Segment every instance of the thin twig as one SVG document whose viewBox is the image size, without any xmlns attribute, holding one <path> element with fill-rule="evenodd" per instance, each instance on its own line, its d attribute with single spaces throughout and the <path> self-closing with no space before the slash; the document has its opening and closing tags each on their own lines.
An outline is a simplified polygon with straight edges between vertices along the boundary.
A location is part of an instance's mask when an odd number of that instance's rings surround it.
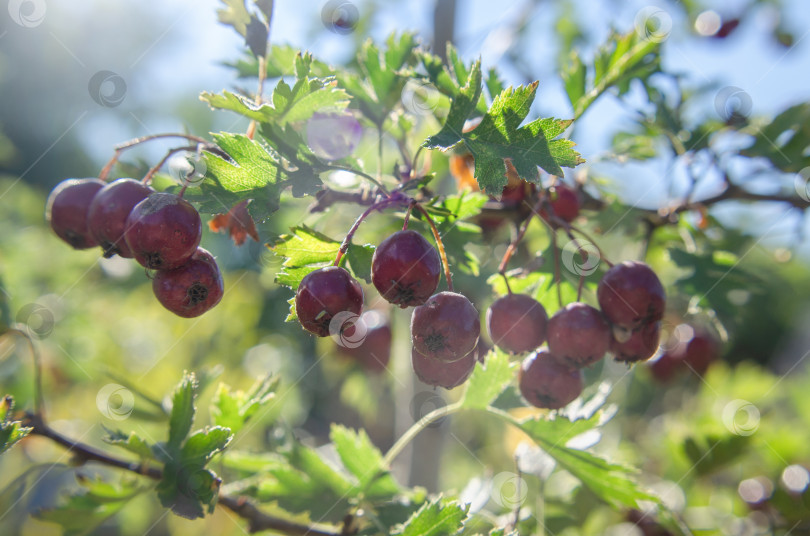
<svg viewBox="0 0 810 536">
<path fill-rule="evenodd" d="M 433 233 L 443 265 L 449 291 L 453 293 L 453 287 L 451 273 L 449 268 L 449 264 L 444 246 L 437 228 L 433 220 L 425 208 L 418 203 L 414 205 L 425 217 Z"/>
</svg>

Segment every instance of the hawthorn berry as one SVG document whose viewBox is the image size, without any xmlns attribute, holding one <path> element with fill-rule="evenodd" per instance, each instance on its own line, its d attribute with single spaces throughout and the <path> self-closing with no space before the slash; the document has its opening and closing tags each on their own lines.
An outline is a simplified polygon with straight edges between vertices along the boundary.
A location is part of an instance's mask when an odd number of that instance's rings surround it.
<svg viewBox="0 0 810 536">
<path fill-rule="evenodd" d="M 564 407 L 579 396 L 583 390 L 584 382 L 581 370 L 564 366 L 556 356 L 544 349 L 529 355 L 522 363 L 519 373 L 519 388 L 524 398 L 532 405 L 539 408 L 558 409 Z"/>
<path fill-rule="evenodd" d="M 320 337 L 330 336 L 330 324 L 334 316 L 342 312 L 347 312 L 356 315 L 361 315 L 363 303 L 363 293 L 362 288 L 356 280 L 343 268 L 335 266 L 329 266 L 314 271 L 306 275 L 301 281 L 295 295 L 296 314 L 303 328 Z"/>
<path fill-rule="evenodd" d="M 105 185 L 103 181 L 93 178 L 86 178 L 82 179 L 68 179 L 61 182 L 51 191 L 47 200 L 45 217 L 56 235 L 75 249 L 86 249 L 94 247 L 98 244 L 92 235 L 88 227 L 88 211 L 94 197 Z"/>
<path fill-rule="evenodd" d="M 423 304 L 435 292 L 441 273 L 441 260 L 436 250 L 420 233 L 410 230 L 402 230 L 391 235 L 381 242 L 373 254 L 371 269 L 372 282 L 383 298 L 389 302 L 403 308 Z"/>
<path fill-rule="evenodd" d="M 411 357 L 413 369 L 420 381 L 428 385 L 442 387 L 449 390 L 463 384 L 470 376 L 475 368 L 476 360 L 476 351 L 471 352 L 462 358 L 452 362 L 448 362 L 424 356 L 412 347 Z"/>
<path fill-rule="evenodd" d="M 548 317 L 544 307 L 536 300 L 529 296 L 521 294 L 509 294 L 494 301 L 487 311 L 486 318 L 486 325 L 493 344 L 504 351 L 515 354 L 527 352 L 535 350 L 545 341 L 548 321 Z"/>
<path fill-rule="evenodd" d="M 658 277 L 646 263 L 632 261 L 625 261 L 610 268 L 601 279 L 597 289 L 597 296 L 600 307 L 603 313 L 611 323 L 632 330 L 642 325 L 658 321 L 662 319 L 664 313 L 666 296 L 664 289 Z"/>
<path fill-rule="evenodd" d="M 169 270 L 158 270 L 153 279 L 153 291 L 159 302 L 167 309 L 179 316 L 189 318 L 200 316 L 218 304 L 223 296 L 224 288 L 221 273 L 213 256 L 203 248 L 198 248 L 189 260 L 179 267 Z"/>
<path fill-rule="evenodd" d="M 136 261 L 147 268 L 165 270 L 176 268 L 182 265 L 194 254 L 200 242 L 202 229 L 200 216 L 192 205 L 177 195 L 168 193 L 153 193 L 134 206 L 125 223 L 124 238 Z"/>
<path fill-rule="evenodd" d="M 564 183 L 559 183 L 550 187 L 547 190 L 552 213 L 558 218 L 569 223 L 575 220 L 579 214 L 580 206 L 580 202 L 576 192 Z M 548 214 L 542 209 L 540 214 L 544 219 L 549 220 Z"/>
<path fill-rule="evenodd" d="M 424 356 L 442 361 L 450 362 L 463 358 L 475 348 L 480 334 L 480 320 L 478 311 L 466 297 L 457 293 L 445 291 L 431 296 L 425 303 L 414 309 L 411 320 L 411 335 L 414 348 Z"/>
<path fill-rule="evenodd" d="M 88 217 L 88 226 L 91 234 L 102 248 L 106 258 L 117 254 L 122 257 L 129 258 L 134 257 L 123 237 L 127 219 L 134 206 L 154 192 L 151 187 L 129 178 L 123 178 L 107 184 L 96 194 L 89 208 Z"/>
<path fill-rule="evenodd" d="M 548 341 L 549 351 L 564 364 L 572 368 L 581 368 L 592 364 L 600 360 L 608 350 L 611 338 L 610 326 L 600 311 L 579 301 L 568 305 L 553 315 L 548 324 Z"/>
<path fill-rule="evenodd" d="M 719 356 L 720 347 L 716 339 L 705 330 L 692 328 L 691 332 L 692 336 L 688 340 L 680 341 L 665 352 L 657 359 L 649 364 L 650 370 L 654 378 L 663 383 L 670 381 L 677 375 L 686 371 L 692 371 L 702 377 L 706 373 L 714 360 Z M 676 330 L 682 332 L 691 330 Z"/>
<path fill-rule="evenodd" d="M 387 368 L 390 358 L 392 334 L 390 325 L 384 315 L 377 311 L 371 310 L 363 312 L 360 317 L 360 321 L 366 330 L 363 340 L 357 346 L 351 345 L 337 345 L 338 353 L 355 361 L 368 371 L 376 373 L 382 372 Z M 352 326 L 346 329 L 346 336 L 349 340 L 353 337 L 356 327 Z"/>
<path fill-rule="evenodd" d="M 631 363 L 648 360 L 658 350 L 660 335 L 660 322 L 655 322 L 643 325 L 630 333 L 628 338 L 622 342 L 618 341 L 615 336 L 611 338 L 610 347 L 610 352 L 613 354 L 616 361 Z"/>
</svg>

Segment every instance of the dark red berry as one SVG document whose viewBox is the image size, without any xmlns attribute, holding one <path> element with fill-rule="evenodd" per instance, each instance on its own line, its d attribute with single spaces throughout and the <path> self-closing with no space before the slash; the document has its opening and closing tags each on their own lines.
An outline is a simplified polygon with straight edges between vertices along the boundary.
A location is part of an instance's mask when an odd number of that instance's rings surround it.
<svg viewBox="0 0 810 536">
<path fill-rule="evenodd" d="M 650 267 L 643 262 L 625 261 L 612 267 L 603 277 L 598 286 L 597 293 L 598 302 L 603 313 L 611 323 L 631 330 L 641 325 L 658 321 L 662 319 L 664 313 L 666 296 L 664 289 L 659 279 Z"/>
<path fill-rule="evenodd" d="M 216 261 L 210 253 L 199 247 L 189 260 L 180 267 L 169 270 L 158 270 L 155 274 L 153 281 L 153 291 L 159 302 L 166 308 L 181 317 L 188 318 L 200 316 L 218 304 L 223 296 L 224 290 L 222 277 Z"/>
<path fill-rule="evenodd" d="M 339 353 L 354 360 L 367 370 L 376 373 L 385 371 L 390 360 L 390 355 L 392 334 L 390 325 L 384 315 L 377 311 L 372 310 L 363 312 L 359 319 L 365 332 L 360 341 L 355 341 L 355 333 L 360 328 L 356 325 L 345 329 L 345 340 L 342 337 L 336 347 Z"/>
<path fill-rule="evenodd" d="M 403 230 L 393 234 L 381 242 L 374 252 L 371 269 L 372 282 L 384 299 L 403 308 L 422 304 L 435 292 L 441 273 L 441 261 L 436 249 L 420 234 L 411 230 Z"/>
<path fill-rule="evenodd" d="M 649 364 L 651 373 L 655 379 L 663 383 L 670 381 L 677 375 L 688 372 L 693 372 L 702 377 L 708 370 L 712 363 L 720 355 L 720 346 L 716 338 L 703 328 L 696 328 L 686 325 L 681 325 L 674 332 L 679 335 L 688 334 L 688 338 L 678 341 L 657 359 Z M 683 327 L 687 329 L 679 329 Z"/>
<path fill-rule="evenodd" d="M 584 303 L 577 302 L 568 305 L 553 315 L 548 324 L 548 341 L 549 351 L 564 364 L 573 368 L 581 368 L 592 364 L 600 360 L 608 350 L 611 338 L 610 327 L 600 311 Z"/>
<path fill-rule="evenodd" d="M 619 342 L 614 335 L 611 339 L 610 350 L 613 354 L 616 361 L 632 363 L 646 360 L 653 356 L 658 349 L 660 336 L 660 322 L 655 322 L 643 325 L 627 335 L 630 335 L 623 342 Z"/>
<path fill-rule="evenodd" d="M 463 358 L 475 348 L 480 334 L 480 320 L 478 311 L 466 297 L 460 294 L 444 291 L 431 296 L 425 304 L 414 309 L 411 321 L 412 342 L 418 352 L 427 357 L 449 362 Z"/>
<path fill-rule="evenodd" d="M 50 192 L 46 205 L 46 218 L 56 235 L 75 249 L 87 249 L 97 245 L 88 228 L 88 211 L 95 194 L 104 187 L 105 183 L 95 178 L 87 178 L 83 179 L 69 179 L 61 182 Z"/>
<path fill-rule="evenodd" d="M 90 232 L 94 238 L 103 249 L 105 257 L 110 257 L 116 254 L 126 258 L 134 257 L 123 237 L 127 219 L 134 206 L 154 192 L 152 189 L 138 181 L 128 178 L 124 178 L 105 185 L 95 196 L 89 208 L 88 219 L 88 225 Z"/>
<path fill-rule="evenodd" d="M 549 199 L 552 211 L 557 218 L 569 223 L 575 220 L 579 214 L 580 204 L 578 197 L 575 191 L 563 183 L 559 183 L 554 186 L 551 186 L 548 190 Z"/>
<path fill-rule="evenodd" d="M 684 360 L 692 371 L 701 376 L 705 374 L 714 360 L 720 355 L 720 347 L 716 339 L 708 333 L 699 329 L 695 329 L 695 333 L 691 340 L 686 343 L 686 347 L 684 351 Z"/>
<path fill-rule="evenodd" d="M 320 337 L 330 336 L 330 324 L 333 318 L 340 313 L 347 313 L 351 315 L 361 315 L 363 303 L 363 291 L 358 282 L 343 268 L 334 266 L 329 266 L 311 272 L 303 278 L 297 290 L 295 298 L 296 313 L 303 328 Z M 335 330 L 341 330 L 345 326 L 336 326 Z"/>
<path fill-rule="evenodd" d="M 154 193 L 134 206 L 125 223 L 124 238 L 136 261 L 147 268 L 165 270 L 179 267 L 187 261 L 196 251 L 201 239 L 201 219 L 195 208 L 188 202 L 176 195 L 167 193 Z"/>
<path fill-rule="evenodd" d="M 535 350 L 545 341 L 548 319 L 545 309 L 539 302 L 529 296 L 521 294 L 509 294 L 494 301 L 486 313 L 486 325 L 493 344 L 503 350 L 515 354 L 527 352 Z"/>
<path fill-rule="evenodd" d="M 413 369 L 420 381 L 428 385 L 442 387 L 449 390 L 462 384 L 469 378 L 475 368 L 476 360 L 476 352 L 472 352 L 460 359 L 452 362 L 448 362 L 426 357 L 420 353 L 414 348 L 412 348 L 412 361 Z"/>
<path fill-rule="evenodd" d="M 558 358 L 545 350 L 541 350 L 528 356 L 522 363 L 519 375 L 519 388 L 524 398 L 532 405 L 539 408 L 558 409 L 564 407 L 579 396 L 583 389 L 584 382 L 582 372 L 577 369 L 572 369 L 560 363 Z"/>
</svg>

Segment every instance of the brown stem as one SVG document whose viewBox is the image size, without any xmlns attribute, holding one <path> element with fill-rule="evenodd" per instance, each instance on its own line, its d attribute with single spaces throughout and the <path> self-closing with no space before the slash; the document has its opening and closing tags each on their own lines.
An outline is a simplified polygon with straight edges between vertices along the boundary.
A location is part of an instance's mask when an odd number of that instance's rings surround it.
<svg viewBox="0 0 810 536">
<path fill-rule="evenodd" d="M 553 253 L 554 263 L 554 275 L 559 307 L 563 308 L 563 303 L 560 284 L 561 278 L 559 252 L 557 242 L 556 231 L 552 230 L 551 235 Z"/>
<path fill-rule="evenodd" d="M 266 64 L 266 56 L 258 57 L 258 87 L 255 102 L 257 108 L 262 105 L 264 85 L 267 71 Z M 254 138 L 257 124 L 256 120 L 252 120 L 249 125 L 246 134 L 247 137 L 252 140 Z"/>
<path fill-rule="evenodd" d="M 82 462 L 93 461 L 139 474 L 154 480 L 161 480 L 163 476 L 162 469 L 141 463 L 130 462 L 113 457 L 88 445 L 71 440 L 48 426 L 39 414 L 26 414 L 23 419 L 23 425 L 32 428 L 31 434 L 47 438 L 64 447 Z M 263 512 L 251 501 L 245 497 L 235 497 L 221 494 L 218 498 L 218 504 L 227 508 L 248 522 L 248 529 L 250 533 L 271 530 L 294 536 L 312 535 L 317 536 L 338 536 L 338 532 L 324 528 L 296 523 L 272 516 Z"/>
<path fill-rule="evenodd" d="M 146 142 L 157 139 L 168 138 L 183 138 L 196 143 L 202 143 L 206 144 L 209 142 L 203 138 L 197 136 L 177 133 L 160 133 L 162 134 L 157 134 L 140 137 L 118 145 L 115 148 L 116 151 L 122 151 Z"/>
<path fill-rule="evenodd" d="M 357 218 L 352 226 L 347 233 L 340 247 L 333 265 L 338 266 L 343 256 L 348 249 L 354 234 L 355 234 L 361 223 L 375 210 L 381 210 L 391 204 L 399 201 L 387 198 L 375 203 L 369 207 Z"/>
<path fill-rule="evenodd" d="M 415 201 L 412 201 L 409 205 L 404 219 L 403 226 L 402 230 L 404 231 L 408 229 L 408 227 L 413 207 L 415 205 Z"/>
<path fill-rule="evenodd" d="M 198 145 L 194 145 L 192 146 L 187 146 L 170 149 L 162 159 L 146 173 L 141 182 L 146 185 L 150 183 L 153 177 L 174 154 L 185 151 L 198 151 Z"/>
<path fill-rule="evenodd" d="M 523 238 L 536 211 L 534 209 L 527 217 L 521 226 L 517 234 L 508 247 L 499 266 L 498 271 L 501 275 L 505 273 L 507 264 L 516 250 L 518 245 Z"/>
<path fill-rule="evenodd" d="M 113 156 L 102 169 L 99 174 L 99 179 L 106 182 L 108 178 L 110 172 L 117 162 L 118 162 L 122 149 L 116 149 Z"/>
<path fill-rule="evenodd" d="M 449 291 L 453 293 L 453 284 L 445 249 L 436 225 L 426 209 L 418 203 L 414 205 L 425 217 L 431 229 L 438 248 L 443 265 Z"/>
<path fill-rule="evenodd" d="M 316 193 L 315 197 L 315 201 L 307 210 L 312 213 L 322 212 L 336 203 L 350 203 L 367 206 L 373 204 L 375 200 L 372 196 L 368 195 L 368 192 L 347 192 L 325 188 Z"/>
</svg>

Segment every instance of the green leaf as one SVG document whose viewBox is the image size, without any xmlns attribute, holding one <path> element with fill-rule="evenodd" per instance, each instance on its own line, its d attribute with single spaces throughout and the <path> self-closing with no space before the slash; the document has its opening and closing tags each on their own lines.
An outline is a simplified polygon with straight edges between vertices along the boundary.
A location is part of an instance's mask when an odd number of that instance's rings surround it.
<svg viewBox="0 0 810 536">
<path fill-rule="evenodd" d="M 248 199 L 253 199 L 248 208 L 252 217 L 259 222 L 263 222 L 278 209 L 280 196 L 283 185 L 280 166 L 277 157 L 260 144 L 243 135 L 224 133 L 214 134 L 215 140 L 220 148 L 230 156 L 230 160 L 213 153 L 205 152 L 203 154 L 207 170 L 206 177 L 198 187 L 192 186 L 186 192 L 186 198 L 199 204 L 199 211 L 209 214 L 224 213 L 239 202 Z"/>
<path fill-rule="evenodd" d="M 321 458 L 317 452 L 307 447 L 297 445 L 283 458 L 279 458 L 275 464 L 265 464 L 263 478 L 252 488 L 243 491 L 247 494 L 252 495 L 262 501 L 275 501 L 285 510 L 295 513 L 309 513 L 313 520 L 336 522 L 343 518 L 349 505 L 349 500 L 355 497 L 359 490 L 345 477 Z"/>
<path fill-rule="evenodd" d="M 761 157 L 766 158 L 777 168 L 787 173 L 797 173 L 810 165 L 810 153 L 807 149 L 810 145 L 810 103 L 803 103 L 788 108 L 753 133 L 754 137 L 754 143 L 740 153 L 750 157 Z"/>
<path fill-rule="evenodd" d="M 221 0 L 225 7 L 217 9 L 218 19 L 220 23 L 231 26 L 241 35 L 245 38 L 247 24 L 249 24 L 251 17 L 245 6 L 244 0 Z"/>
<path fill-rule="evenodd" d="M 643 34 L 634 30 L 624 35 L 612 32 L 607 41 L 597 52 L 592 66 L 588 67 L 584 64 L 577 53 L 573 52 L 562 73 L 563 82 L 574 111 L 574 119 L 579 118 L 598 97 L 611 87 L 618 87 L 621 95 L 629 89 L 629 82 L 634 79 L 644 80 L 660 68 L 660 43 L 655 40 L 646 38 Z M 589 72 L 591 76 L 590 84 L 587 80 Z"/>
<path fill-rule="evenodd" d="M 426 140 L 423 145 L 428 148 L 446 148 L 451 147 L 461 141 L 464 123 L 475 111 L 481 95 L 482 83 L 481 65 L 480 60 L 474 63 L 465 86 L 453 97 L 450 109 L 444 125 L 440 131 Z"/>
<path fill-rule="evenodd" d="M 0 403 L 0 413 L 3 417 L 3 421 L 0 424 L 0 454 L 5 452 L 26 436 L 30 434 L 33 428 L 21 426 L 21 421 L 11 421 L 10 417 L 14 407 L 14 400 L 10 395 L 6 395 Z"/>
<path fill-rule="evenodd" d="M 392 497 L 398 493 L 400 489 L 390 474 L 386 472 L 378 476 L 378 469 L 382 466 L 383 456 L 379 450 L 375 447 L 364 430 L 354 431 L 339 425 L 333 424 L 331 430 L 330 437 L 343 464 L 349 472 L 357 478 L 360 488 L 365 491 L 365 496 L 373 498 L 385 498 Z"/>
<path fill-rule="evenodd" d="M 55 507 L 38 509 L 33 513 L 34 517 L 43 521 L 54 523 L 62 527 L 64 536 L 76 536 L 86 534 L 90 532 L 104 521 L 119 511 L 132 499 L 148 489 L 137 485 L 136 481 L 122 481 L 116 484 L 112 484 L 96 478 L 91 479 L 77 472 L 76 477 L 83 490 L 79 492 L 70 494 L 62 498 Z"/>
<path fill-rule="evenodd" d="M 233 435 L 230 429 L 224 427 L 216 426 L 199 430 L 190 435 L 183 445 L 180 452 L 181 458 L 185 461 L 199 461 L 200 465 L 205 465 L 214 455 L 225 449 L 232 439 Z"/>
<path fill-rule="evenodd" d="M 603 501 L 617 508 L 639 508 L 638 501 L 651 501 L 659 505 L 660 500 L 641 488 L 633 477 L 633 470 L 622 465 L 611 463 L 587 452 L 566 447 L 565 443 L 574 437 L 595 427 L 601 417 L 597 414 L 588 419 L 572 421 L 559 417 L 552 420 L 537 418 L 515 423 L 565 469 L 578 479 Z"/>
<path fill-rule="evenodd" d="M 108 430 L 106 435 L 102 440 L 110 444 L 124 449 L 136 455 L 142 459 L 150 459 L 154 458 L 153 447 L 145 440 L 139 436 L 136 432 L 132 431 L 128 435 L 121 431 L 114 431 Z"/>
<path fill-rule="evenodd" d="M 291 234 L 282 235 L 271 249 L 276 256 L 283 257 L 282 270 L 278 272 L 275 279 L 276 283 L 295 289 L 299 286 L 301 279 L 314 270 L 327 266 L 334 262 L 341 243 L 304 225 L 291 229 Z M 370 260 L 373 253 L 373 247 L 368 245 L 363 246 L 350 244 L 344 259 L 348 260 L 351 268 L 355 276 L 365 279 L 370 278 Z"/>
<path fill-rule="evenodd" d="M 370 244 L 363 245 L 351 245 L 347 251 L 346 255 L 347 261 L 352 272 L 356 277 L 363 280 L 367 283 L 371 283 L 371 262 L 376 247 Z"/>
<path fill-rule="evenodd" d="M 468 382 L 462 402 L 463 407 L 474 409 L 484 409 L 497 399 L 498 395 L 510 384 L 515 375 L 516 363 L 510 363 L 508 354 L 496 349 L 488 354 L 486 362 L 483 366 L 477 364 Z"/>
<path fill-rule="evenodd" d="M 695 254 L 676 248 L 669 248 L 668 253 L 670 258 L 677 266 L 687 269 L 688 273 L 675 282 L 675 286 L 686 295 L 692 296 L 692 305 L 711 308 L 726 322 L 733 320 L 739 313 L 739 307 L 732 302 L 730 296 L 735 291 L 742 289 L 755 294 L 765 287 L 758 276 L 744 269 L 740 264 L 742 259 L 730 252 L 717 250 Z"/>
<path fill-rule="evenodd" d="M 11 314 L 9 301 L 10 297 L 5 288 L 2 278 L 0 278 L 0 334 L 1 334 L 8 330 L 10 326 L 14 323 L 14 319 Z"/>
<path fill-rule="evenodd" d="M 269 375 L 257 381 L 249 391 L 233 391 L 226 385 L 220 384 L 212 400 L 210 413 L 213 421 L 216 425 L 229 428 L 233 434 L 238 433 L 247 422 L 260 408 L 274 399 L 276 389 L 278 385 L 278 378 Z"/>
<path fill-rule="evenodd" d="M 573 167 L 584 161 L 573 149 L 573 142 L 565 139 L 556 139 L 572 122 L 553 119 L 538 119 L 520 127 L 526 117 L 534 99 L 538 82 L 528 86 L 521 86 L 515 89 L 509 88 L 497 96 L 479 125 L 473 130 L 461 135 L 466 147 L 475 157 L 475 176 L 481 189 L 493 195 L 499 195 L 507 183 L 505 159 L 510 159 L 519 176 L 528 181 L 539 183 L 538 165 L 550 174 L 563 175 L 561 166 Z"/>
<path fill-rule="evenodd" d="M 172 395 L 172 407 L 170 416 L 169 429 L 168 446 L 172 449 L 179 449 L 183 441 L 189 433 L 192 425 L 196 409 L 194 404 L 197 392 L 197 382 L 193 373 L 185 373 L 183 378 L 174 391 Z"/>
<path fill-rule="evenodd" d="M 406 536 L 449 536 L 459 533 L 463 527 L 469 508 L 469 504 L 462 508 L 456 501 L 448 502 L 439 498 L 424 505 L 415 513 L 400 527 L 395 530 L 392 534 Z"/>
</svg>

